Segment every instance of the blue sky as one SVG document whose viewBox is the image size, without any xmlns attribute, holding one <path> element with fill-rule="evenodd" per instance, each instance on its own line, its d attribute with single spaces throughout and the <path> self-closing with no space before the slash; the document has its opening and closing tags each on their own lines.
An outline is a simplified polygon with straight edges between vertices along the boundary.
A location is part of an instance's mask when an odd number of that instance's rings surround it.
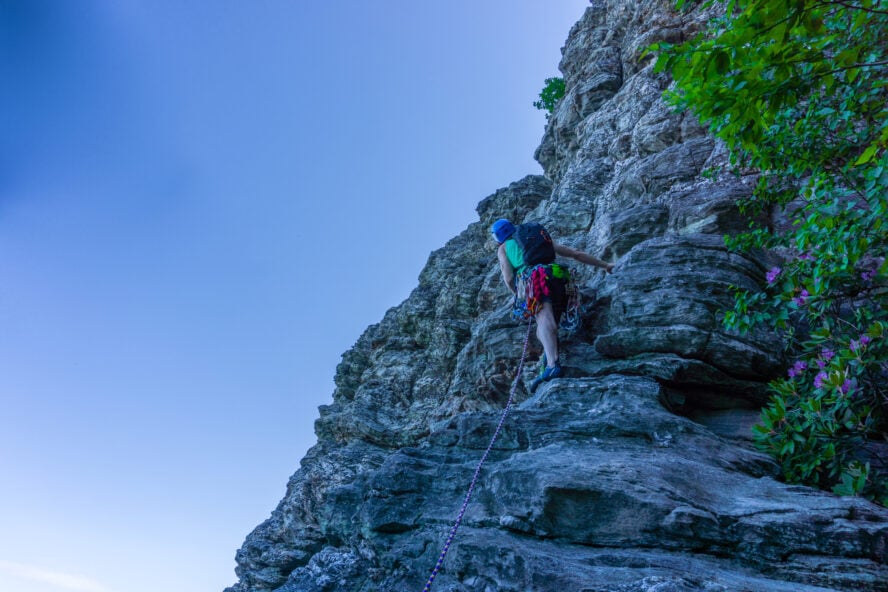
<svg viewBox="0 0 888 592">
<path fill-rule="evenodd" d="M 249 531 L 268 516 L 305 451 L 313 444 L 317 406 L 330 401 L 336 364 L 362 331 L 408 295 L 429 254 L 474 221 L 477 201 L 527 174 L 542 172 L 531 156 L 542 135 L 545 117 L 531 106 L 546 77 L 556 75 L 561 46 L 588 0 L 307 1 L 0 0 L 0 329 L 0 591 L 173 592 L 218 591 L 235 582 L 233 555 Z"/>
</svg>

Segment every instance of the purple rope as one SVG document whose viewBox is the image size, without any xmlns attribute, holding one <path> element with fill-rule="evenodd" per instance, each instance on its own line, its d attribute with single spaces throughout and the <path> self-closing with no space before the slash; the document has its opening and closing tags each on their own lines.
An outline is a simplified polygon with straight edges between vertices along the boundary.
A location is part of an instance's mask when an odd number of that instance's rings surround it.
<svg viewBox="0 0 888 592">
<path fill-rule="evenodd" d="M 474 489 L 478 480 L 482 468 L 503 426 L 512 404 L 519 380 L 521 376 L 525 360 L 533 323 L 531 319 L 528 323 L 528 329 L 524 342 L 522 355 L 515 378 L 512 385 L 507 403 L 503 411 L 498 425 L 485 452 L 476 468 L 461 509 L 445 543 L 440 556 L 422 592 L 429 592 L 435 578 L 442 566 L 446 555 L 464 516 Z"/>
</svg>

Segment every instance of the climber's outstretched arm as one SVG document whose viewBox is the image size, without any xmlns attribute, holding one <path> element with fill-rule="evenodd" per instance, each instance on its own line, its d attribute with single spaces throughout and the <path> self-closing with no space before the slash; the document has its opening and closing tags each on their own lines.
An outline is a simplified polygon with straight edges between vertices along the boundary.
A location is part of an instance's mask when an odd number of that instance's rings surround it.
<svg viewBox="0 0 888 592">
<path fill-rule="evenodd" d="M 587 253 L 555 242 L 554 247 L 557 254 L 568 257 L 585 264 L 596 266 L 603 269 L 608 273 L 612 272 L 614 264 L 606 262 Z"/>
</svg>

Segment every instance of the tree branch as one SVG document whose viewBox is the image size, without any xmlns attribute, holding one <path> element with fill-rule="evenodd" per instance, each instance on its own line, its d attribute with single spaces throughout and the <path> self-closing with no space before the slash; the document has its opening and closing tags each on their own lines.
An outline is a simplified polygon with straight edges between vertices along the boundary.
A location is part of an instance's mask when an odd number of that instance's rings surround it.
<svg viewBox="0 0 888 592">
<path fill-rule="evenodd" d="M 883 61 L 867 63 L 859 63 L 835 69 L 818 75 L 820 77 L 841 72 L 844 71 L 857 68 L 862 68 L 876 66 L 881 66 L 888 65 L 888 60 L 883 60 Z"/>
<path fill-rule="evenodd" d="M 888 15 L 888 11 L 867 8 L 849 3 L 841 0 L 830 0 L 824 4 L 829 4 L 840 5 L 847 8 L 854 10 L 859 10 L 874 14 Z"/>
</svg>

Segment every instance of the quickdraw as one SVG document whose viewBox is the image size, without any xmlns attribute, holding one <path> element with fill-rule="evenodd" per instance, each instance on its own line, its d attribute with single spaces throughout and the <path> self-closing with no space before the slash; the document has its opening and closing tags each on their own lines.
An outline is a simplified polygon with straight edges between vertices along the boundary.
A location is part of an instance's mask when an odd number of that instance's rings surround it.
<svg viewBox="0 0 888 592">
<path fill-rule="evenodd" d="M 560 327 L 569 337 L 577 331 L 581 324 L 580 314 L 581 308 L 579 291 L 574 281 L 572 276 L 569 276 L 565 289 L 567 298 L 566 307 L 560 321 Z"/>
</svg>

